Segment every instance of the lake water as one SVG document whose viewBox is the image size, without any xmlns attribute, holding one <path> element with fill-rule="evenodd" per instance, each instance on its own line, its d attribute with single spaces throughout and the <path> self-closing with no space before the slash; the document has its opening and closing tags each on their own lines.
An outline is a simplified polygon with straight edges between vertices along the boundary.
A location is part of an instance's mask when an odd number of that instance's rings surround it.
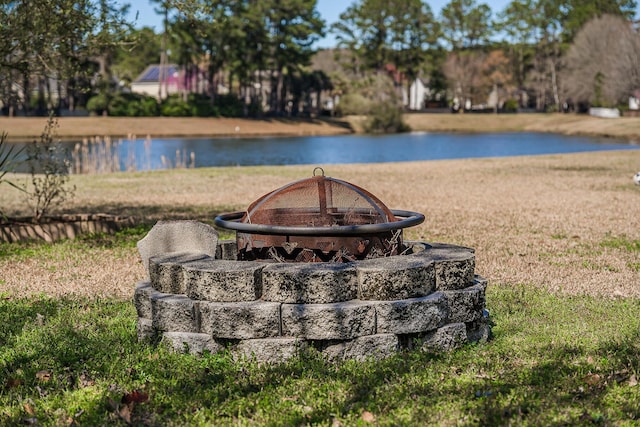
<svg viewBox="0 0 640 427">
<path fill-rule="evenodd" d="M 592 151 L 640 149 L 640 145 L 617 139 L 570 136 L 542 133 L 503 133 L 483 134 L 409 133 L 377 136 L 363 135 L 288 137 L 243 138 L 175 138 L 153 139 L 150 144 L 143 139 L 129 141 L 125 140 L 118 144 L 116 149 L 122 169 L 133 168 L 138 170 L 157 169 L 175 166 L 177 156 L 189 165 L 192 152 L 196 167 L 223 166 L 366 163 L 395 162 L 425 160 L 534 155 Z M 70 142 L 66 145 L 72 151 L 76 143 Z"/>
</svg>

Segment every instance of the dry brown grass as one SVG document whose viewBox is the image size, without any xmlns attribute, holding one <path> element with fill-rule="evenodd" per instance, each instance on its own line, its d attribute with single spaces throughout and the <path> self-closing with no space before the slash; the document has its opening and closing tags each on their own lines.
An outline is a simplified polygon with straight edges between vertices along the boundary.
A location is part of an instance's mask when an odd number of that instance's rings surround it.
<svg viewBox="0 0 640 427">
<path fill-rule="evenodd" d="M 171 137 L 190 136 L 194 137 L 231 136 L 246 137 L 262 135 L 284 135 L 288 136 L 311 135 L 329 135 L 349 133 L 350 131 L 346 124 L 339 122 L 328 122 L 320 120 L 259 119 L 161 117 L 60 117 L 58 123 L 57 136 L 62 139 L 78 139 L 95 136 L 126 137 L 133 134 L 142 138 L 148 135 L 155 137 Z M 0 117 L 0 130 L 6 131 L 10 139 L 16 140 L 36 138 L 42 133 L 47 118 L 41 117 Z"/>
<path fill-rule="evenodd" d="M 317 120 L 271 119 L 260 120 L 228 118 L 186 118 L 164 117 L 157 118 L 97 117 L 63 117 L 58 119 L 59 124 L 58 135 L 61 139 L 78 139 L 95 136 L 128 137 L 131 133 L 141 137 L 168 137 L 191 136 L 213 137 L 228 136 L 246 137 L 262 135 L 334 135 L 360 131 L 363 118 L 354 116 L 339 120 Z M 530 131 L 617 137 L 640 141 L 640 117 L 628 117 L 617 119 L 601 119 L 586 115 L 564 114 L 406 114 L 405 119 L 414 131 L 450 132 L 479 132 Z M 30 139 L 40 136 L 47 118 L 40 117 L 0 117 L 0 131 L 7 131 L 10 139 Z"/>
<path fill-rule="evenodd" d="M 640 252 L 602 244 L 612 240 L 640 242 L 640 186 L 635 186 L 631 178 L 640 168 L 640 150 L 562 155 L 356 165 L 326 165 L 326 174 L 361 185 L 380 197 L 391 208 L 420 211 L 426 215 L 425 223 L 407 232 L 406 237 L 465 245 L 476 248 L 477 272 L 496 284 L 524 284 L 562 293 L 640 298 Z M 72 183 L 77 186 L 76 196 L 66 210 L 73 212 L 103 212 L 132 215 L 149 220 L 176 218 L 212 219 L 218 211 L 242 209 L 261 195 L 293 180 L 311 176 L 311 166 L 237 167 L 113 174 L 96 176 L 72 176 Z M 88 295 L 96 294 L 130 298 L 135 284 L 144 276 L 136 249 L 98 249 L 45 259 L 0 258 L 0 282 L 5 291 L 22 295 L 42 292 L 54 295 L 69 293 Z M 9 215 L 25 213 L 20 195 L 9 187 L 0 190 L 0 204 Z"/>
</svg>

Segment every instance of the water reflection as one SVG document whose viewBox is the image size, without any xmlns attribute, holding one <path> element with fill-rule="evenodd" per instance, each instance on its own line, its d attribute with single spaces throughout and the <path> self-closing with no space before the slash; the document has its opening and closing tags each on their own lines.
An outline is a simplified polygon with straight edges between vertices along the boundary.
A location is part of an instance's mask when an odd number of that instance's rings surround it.
<svg viewBox="0 0 640 427">
<path fill-rule="evenodd" d="M 410 134 L 376 136 L 366 135 L 251 138 L 244 139 L 232 138 L 176 138 L 154 139 L 150 142 L 140 139 L 116 143 L 111 149 L 122 170 L 133 169 L 141 170 L 174 167 L 180 163 L 188 165 L 192 160 L 189 156 L 193 152 L 196 167 L 242 165 L 340 164 L 345 163 L 373 163 L 468 158 L 532 155 L 594 151 L 636 149 L 640 148 L 625 141 L 603 138 L 569 136 L 541 133 L 450 134 L 446 133 L 408 133 Z M 68 148 L 72 152 L 77 142 L 68 142 Z"/>
</svg>

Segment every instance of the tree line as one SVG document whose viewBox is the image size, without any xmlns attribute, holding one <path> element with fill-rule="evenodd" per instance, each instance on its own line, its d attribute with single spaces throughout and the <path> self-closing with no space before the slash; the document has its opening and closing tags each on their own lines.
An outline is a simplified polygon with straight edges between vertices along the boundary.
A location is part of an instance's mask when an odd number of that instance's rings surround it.
<svg viewBox="0 0 640 427">
<path fill-rule="evenodd" d="M 4 113 L 44 113 L 49 109 L 86 107 L 92 97 L 100 96 L 105 110 L 118 102 L 122 86 L 134 79 L 146 65 L 174 63 L 180 65 L 183 91 L 174 102 L 199 102 L 213 107 L 233 103 L 232 114 L 299 114 L 307 105 L 318 104 L 322 91 L 341 96 L 342 112 L 371 112 L 382 105 L 398 108 L 403 104 L 401 88 L 410 97 L 409 86 L 419 78 L 429 87 L 428 100 L 448 106 L 454 100 L 464 106 L 484 103 L 491 93 L 495 106 L 530 107 L 540 110 L 558 110 L 569 104 L 617 105 L 640 86 L 640 40 L 633 22 L 636 8 L 635 0 L 514 0 L 495 15 L 487 4 L 472 0 L 451 0 L 437 13 L 423 0 L 354 0 L 331 27 L 318 14 L 316 0 L 155 0 L 156 12 L 163 17 L 163 30 L 159 35 L 149 28 L 136 29 L 126 18 L 128 8 L 113 0 L 27 0 L 2 2 L 0 8 L 0 100 Z M 313 45 L 330 31 L 337 39 L 337 48 L 319 55 Z M 219 92 L 225 87 L 231 94 Z"/>
</svg>

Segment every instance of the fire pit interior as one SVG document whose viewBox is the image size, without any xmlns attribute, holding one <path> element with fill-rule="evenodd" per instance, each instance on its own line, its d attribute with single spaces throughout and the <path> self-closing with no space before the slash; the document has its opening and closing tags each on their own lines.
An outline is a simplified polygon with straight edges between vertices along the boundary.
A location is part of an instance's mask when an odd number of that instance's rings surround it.
<svg viewBox="0 0 640 427">
<path fill-rule="evenodd" d="M 467 343 L 487 340 L 490 334 L 490 324 L 485 306 L 486 280 L 475 274 L 475 254 L 473 249 L 446 244 L 403 240 L 402 229 L 425 221 L 421 213 L 389 209 L 375 196 L 354 184 L 327 177 L 318 167 L 311 178 L 294 182 L 263 196 L 250 205 L 247 210 L 218 216 L 215 220 L 216 225 L 236 231 L 236 240 L 217 241 L 217 232 L 210 226 L 193 221 L 159 222 L 138 245 L 149 276 L 135 290 L 139 339 L 162 339 L 176 350 L 197 353 L 230 349 L 235 356 L 255 358 L 262 362 L 279 362 L 293 356 L 302 349 L 314 349 L 330 360 L 381 358 L 408 349 L 448 350 Z"/>
</svg>

